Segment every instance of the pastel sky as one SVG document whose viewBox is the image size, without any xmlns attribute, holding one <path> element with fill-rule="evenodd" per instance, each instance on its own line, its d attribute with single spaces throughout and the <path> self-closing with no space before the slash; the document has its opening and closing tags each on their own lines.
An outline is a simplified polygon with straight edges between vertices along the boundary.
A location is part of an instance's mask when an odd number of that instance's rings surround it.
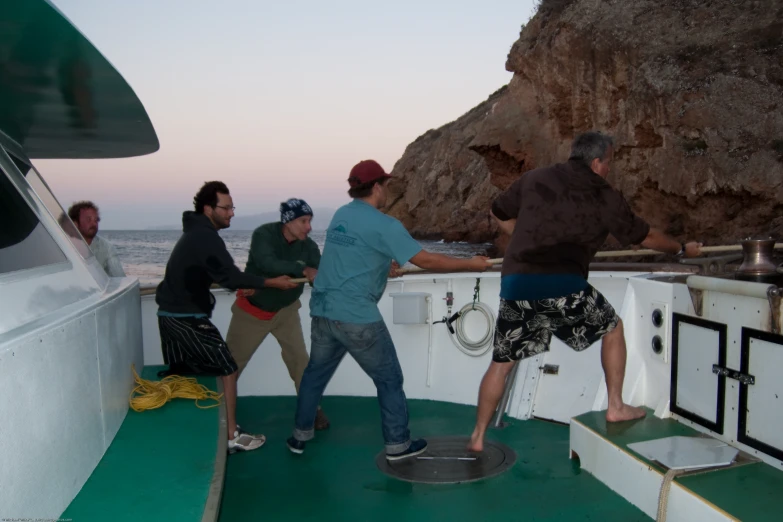
<svg viewBox="0 0 783 522">
<path fill-rule="evenodd" d="M 534 11 L 535 0 L 361 1 L 155 0 L 52 0 L 55 5 L 86 35 L 130 83 L 148 111 L 162 146 L 154 155 L 130 159 L 77 161 L 36 161 L 36 165 L 65 208 L 78 199 L 92 199 L 101 209 L 102 229 L 141 229 L 156 225 L 179 224 L 182 210 L 192 209 L 192 197 L 204 181 L 218 179 L 228 184 L 239 216 L 275 210 L 287 197 L 305 198 L 312 207 L 336 207 L 348 201 L 346 178 L 353 164 L 370 157 L 390 171 L 409 143 L 428 130 L 455 120 L 512 78 L 504 66 L 509 49 Z"/>
</svg>

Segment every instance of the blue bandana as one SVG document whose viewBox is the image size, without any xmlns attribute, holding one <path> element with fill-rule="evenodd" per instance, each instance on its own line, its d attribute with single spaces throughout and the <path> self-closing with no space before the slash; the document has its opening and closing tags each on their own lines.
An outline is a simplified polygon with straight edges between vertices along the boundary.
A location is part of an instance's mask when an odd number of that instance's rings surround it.
<svg viewBox="0 0 783 522">
<path fill-rule="evenodd" d="M 281 222 L 285 224 L 298 218 L 307 215 L 313 216 L 313 212 L 311 208 L 304 200 L 292 198 L 280 204 Z"/>
</svg>

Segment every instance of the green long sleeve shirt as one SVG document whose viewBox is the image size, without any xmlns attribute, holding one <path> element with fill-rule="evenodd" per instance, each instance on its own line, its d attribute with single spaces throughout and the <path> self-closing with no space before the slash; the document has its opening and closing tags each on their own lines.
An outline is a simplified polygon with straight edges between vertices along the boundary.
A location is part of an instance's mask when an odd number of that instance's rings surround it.
<svg viewBox="0 0 783 522">
<path fill-rule="evenodd" d="M 302 241 L 298 240 L 289 243 L 283 234 L 282 223 L 274 222 L 260 226 L 253 232 L 248 260 L 245 270 L 246 273 L 271 278 L 286 275 L 297 278 L 304 277 L 303 269 L 309 267 L 317 269 L 319 265 L 321 256 L 317 244 L 309 237 Z M 303 293 L 304 285 L 299 285 L 295 288 L 290 290 L 283 290 L 272 288 L 257 289 L 254 295 L 248 298 L 251 304 L 265 311 L 275 312 L 295 302 Z"/>
</svg>

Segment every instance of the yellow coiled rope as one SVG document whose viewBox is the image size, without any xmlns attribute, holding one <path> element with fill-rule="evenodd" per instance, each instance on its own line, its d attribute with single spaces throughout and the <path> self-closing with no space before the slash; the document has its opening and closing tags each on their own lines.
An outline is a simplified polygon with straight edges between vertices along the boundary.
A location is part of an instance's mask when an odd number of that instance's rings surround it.
<svg viewBox="0 0 783 522">
<path fill-rule="evenodd" d="M 220 406 L 220 400 L 223 395 L 210 390 L 203 385 L 197 383 L 196 379 L 177 376 L 168 376 L 159 381 L 150 381 L 139 377 L 133 364 L 132 369 L 137 385 L 131 392 L 129 402 L 132 409 L 138 412 L 159 408 L 166 404 L 169 400 L 177 398 L 195 399 L 197 407 L 204 409 Z M 198 400 L 213 400 L 217 403 L 207 406 L 201 406 Z"/>
</svg>

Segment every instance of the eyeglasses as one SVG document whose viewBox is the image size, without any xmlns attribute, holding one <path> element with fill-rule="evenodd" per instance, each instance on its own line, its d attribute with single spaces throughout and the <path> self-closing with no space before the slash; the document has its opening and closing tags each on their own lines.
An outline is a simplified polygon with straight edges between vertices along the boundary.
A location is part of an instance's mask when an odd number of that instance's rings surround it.
<svg viewBox="0 0 783 522">
<path fill-rule="evenodd" d="M 232 211 L 236 210 L 236 207 L 232 206 L 223 206 L 217 205 L 214 207 L 221 208 L 228 211 Z"/>
</svg>

